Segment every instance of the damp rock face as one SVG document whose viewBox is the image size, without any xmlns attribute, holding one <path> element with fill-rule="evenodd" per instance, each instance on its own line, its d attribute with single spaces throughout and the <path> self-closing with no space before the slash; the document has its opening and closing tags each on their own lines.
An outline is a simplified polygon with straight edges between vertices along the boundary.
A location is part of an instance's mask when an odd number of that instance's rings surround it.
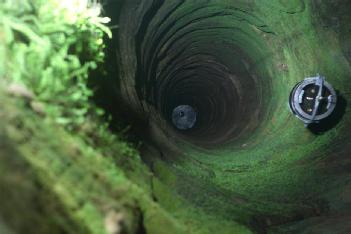
<svg viewBox="0 0 351 234">
<path fill-rule="evenodd" d="M 349 187 L 348 171 L 350 147 L 350 119 L 348 100 L 350 96 L 350 62 L 349 53 L 351 18 L 346 12 L 351 9 L 351 4 L 347 1 L 261 1 L 180 1 L 133 1 L 124 2 L 117 20 L 120 26 L 117 41 L 119 58 L 118 64 L 122 98 L 136 116 L 149 123 L 140 132 L 148 132 L 148 140 L 142 157 L 164 185 L 154 194 L 164 206 L 175 212 L 180 211 L 163 194 L 165 190 L 170 190 L 190 206 L 217 220 L 234 220 L 255 232 L 313 231 L 319 224 L 336 223 L 335 231 L 351 227 L 335 218 L 349 216 L 348 201 L 338 199 Z M 337 91 L 338 104 L 333 115 L 323 123 L 306 128 L 291 113 L 288 106 L 289 94 L 295 84 L 318 73 L 323 74 Z M 188 105 L 195 109 L 197 114 L 196 126 L 186 132 L 175 128 L 172 119 L 173 110 L 179 105 Z M 294 223 L 291 228 L 287 223 Z"/>
</svg>

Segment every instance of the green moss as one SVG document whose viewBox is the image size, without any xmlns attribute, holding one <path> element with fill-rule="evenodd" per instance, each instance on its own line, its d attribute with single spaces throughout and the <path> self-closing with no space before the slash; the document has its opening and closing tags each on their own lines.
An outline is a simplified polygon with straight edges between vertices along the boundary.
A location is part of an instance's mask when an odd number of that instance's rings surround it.
<svg viewBox="0 0 351 234">
<path fill-rule="evenodd" d="M 157 21 L 174 2 L 166 1 L 151 25 L 160 31 L 147 30 L 146 35 L 165 32 L 164 38 L 179 38 L 171 42 L 161 41 L 157 44 L 168 43 L 185 43 L 181 38 L 183 28 L 192 32 L 191 42 L 196 52 L 208 47 L 208 51 L 222 53 L 221 59 L 230 61 L 237 66 L 227 50 L 208 46 L 216 41 L 242 50 L 252 60 L 253 68 L 266 82 L 261 95 L 269 97 L 262 100 L 262 105 L 265 110 L 261 125 L 253 134 L 238 142 L 231 142 L 212 150 L 204 150 L 182 141 L 165 143 L 176 149 L 179 155 L 166 155 L 161 159 L 154 153 L 144 156 L 152 171 L 144 165 L 137 151 L 117 135 L 110 133 L 102 116 L 103 112 L 89 101 L 93 93 L 87 84 L 89 73 L 103 63 L 104 36 L 111 34 L 104 24 L 108 20 L 90 10 L 98 6 L 88 4 L 83 10 L 57 7 L 61 1 L 21 1 L 21 9 L 16 1 L 6 0 L 0 6 L 0 216 L 10 228 L 20 233 L 105 233 L 111 212 L 122 218 L 121 228 L 128 233 L 144 232 L 151 233 L 252 233 L 257 228 L 267 228 L 298 219 L 320 215 L 328 204 L 335 210 L 345 209 L 346 202 L 334 200 L 348 191 L 343 186 L 349 183 L 349 176 L 335 175 L 326 165 L 338 157 L 343 158 L 345 153 L 340 145 L 347 144 L 349 139 L 350 114 L 348 105 L 344 117 L 334 128 L 319 135 L 312 134 L 288 111 L 288 94 L 293 86 L 304 77 L 321 72 L 335 88 L 348 99 L 351 90 L 348 80 L 351 68 L 348 54 L 350 37 L 348 11 L 339 10 L 344 23 L 338 28 L 323 25 L 329 20 L 330 6 L 326 3 L 317 11 L 314 1 L 270 0 L 244 1 L 203 1 L 204 5 L 195 11 L 199 1 L 187 1 L 171 13 L 171 17 L 180 19 L 168 30 L 167 24 L 157 25 Z M 135 73 L 132 63 L 125 65 L 126 77 Z M 186 28 L 187 24 L 193 17 L 206 19 Z M 33 93 L 30 98 L 18 92 L 18 88 Z M 17 92 L 8 90 L 11 85 L 17 86 Z M 282 226 L 281 233 L 292 228 Z M 210 29 L 209 25 L 221 25 Z M 34 106 L 39 103 L 43 109 Z"/>
<path fill-rule="evenodd" d="M 114 158 L 127 157 L 116 149 L 116 154 L 111 157 L 104 156 L 87 144 L 79 137 L 75 137 L 61 129 L 56 124 L 49 120 L 43 120 L 31 110 L 21 104 L 22 101 L 13 100 L 1 92 L 1 109 L 0 113 L 2 120 L 0 124 L 1 134 L 1 174 L 0 185 L 2 189 L 1 201 L 9 205 L 1 206 L 0 213 L 2 218 L 15 230 L 21 232 L 27 229 L 29 233 L 54 233 L 63 231 L 70 233 L 105 233 L 105 219 L 111 209 L 117 212 L 128 211 L 123 222 L 130 223 L 124 230 L 128 233 L 133 233 L 140 229 L 144 229 L 150 233 L 161 233 L 166 225 L 170 233 L 185 233 L 185 228 L 159 207 L 144 190 L 129 180 L 123 171 L 128 169 L 116 165 Z M 126 216 L 130 212 L 135 215 Z M 31 218 L 26 220 L 26 216 Z M 35 201 L 32 205 L 33 198 Z"/>
<path fill-rule="evenodd" d="M 192 206 L 195 210 L 216 216 L 217 222 L 235 220 L 245 225 L 254 226 L 253 222 L 261 229 L 302 218 L 317 216 L 324 212 L 327 205 L 335 203 L 335 197 L 324 195 L 335 189 L 336 181 L 344 183 L 345 177 L 342 175 L 329 177 L 326 173 L 329 162 L 349 151 L 350 107 L 341 100 L 350 98 L 350 45 L 350 19 L 344 8 L 349 8 L 349 4 L 343 2 L 339 4 L 316 1 L 260 1 L 188 1 L 175 7 L 175 2 L 164 3 L 154 15 L 143 36 L 145 38 L 143 46 L 148 45 L 160 55 L 156 70 L 176 63 L 172 59 L 187 58 L 194 54 L 211 54 L 220 62 L 234 63 L 239 54 L 229 53 L 230 48 L 239 48 L 252 62 L 251 72 L 263 80 L 262 106 L 265 111 L 258 128 L 246 138 L 217 146 L 210 150 L 196 146 L 173 133 L 173 128 L 161 123 L 160 128 L 171 137 L 166 143 L 170 145 L 168 150 L 161 134 L 154 134 L 154 138 L 163 154 L 162 158 L 152 155 L 145 155 L 146 161 L 151 161 L 155 173 L 163 183 L 155 183 L 154 193 L 164 207 L 176 213 L 186 211 Z M 313 76 L 318 73 L 323 74 L 341 95 L 340 102 L 342 118 L 335 122 L 335 126 L 321 133 L 314 134 L 290 113 L 288 105 L 289 94 L 293 86 L 305 77 Z M 123 69 L 129 74 L 124 82 L 149 82 L 145 77 L 135 77 L 134 66 Z M 135 37 L 129 30 L 121 29 L 122 39 Z M 141 55 L 132 51 L 127 55 L 138 61 L 138 56 L 147 56 L 147 51 Z M 184 206 L 173 201 L 172 196 L 181 196 Z M 157 121 L 161 114 L 150 111 Z M 134 86 L 130 85 L 125 87 L 131 94 Z M 343 168 L 342 162 L 335 163 L 334 167 Z M 178 53 L 178 47 L 185 54 L 182 58 Z M 192 215 L 195 219 L 204 221 L 197 214 Z M 152 86 L 155 84 L 151 81 L 144 86 Z M 146 11 L 146 6 L 139 11 Z M 153 107 L 158 105 L 149 103 Z"/>
<path fill-rule="evenodd" d="M 13 0 L 0 3 L 0 59 L 3 63 L 0 72 L 0 118 L 0 180 L 1 196 L 0 217 L 15 233 L 107 233 L 108 228 L 115 225 L 124 233 L 133 233 L 144 231 L 151 233 L 160 233 L 166 225 L 171 233 L 185 233 L 183 226 L 154 202 L 150 195 L 150 186 L 151 174 L 142 163 L 136 150 L 107 129 L 108 124 L 100 117 L 103 112 L 89 101 L 93 91 L 87 85 L 88 73 L 104 60 L 102 36 L 111 32 L 102 24 L 108 20 L 99 16 L 99 7 L 83 1 L 21 1 L 21 9 Z"/>
</svg>

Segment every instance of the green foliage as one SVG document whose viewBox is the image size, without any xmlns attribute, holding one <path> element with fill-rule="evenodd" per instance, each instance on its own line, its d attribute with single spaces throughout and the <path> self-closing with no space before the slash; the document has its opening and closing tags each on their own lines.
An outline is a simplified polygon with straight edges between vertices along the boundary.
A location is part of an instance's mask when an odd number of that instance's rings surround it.
<svg viewBox="0 0 351 234">
<path fill-rule="evenodd" d="M 110 19 L 101 17 L 99 5 L 87 0 L 80 1 L 76 0 L 71 1 L 67 0 L 22 0 L 18 1 L 6 0 L 0 3 L 0 59 L 2 66 L 0 70 L 0 76 L 12 82 L 23 84 L 30 90 L 34 92 L 37 100 L 44 103 L 46 112 L 49 116 L 54 118 L 56 122 L 63 125 L 69 129 L 73 129 L 83 124 L 88 114 L 100 114 L 88 101 L 93 92 L 87 86 L 87 80 L 90 71 L 96 69 L 99 63 L 103 62 L 104 56 L 103 50 L 104 46 L 103 41 L 104 33 L 111 37 L 109 29 L 104 24 Z"/>
<path fill-rule="evenodd" d="M 20 232 L 35 233 L 69 233 L 106 233 L 106 220 L 111 210 L 123 216 L 123 232 L 130 233 L 144 225 L 146 230 L 162 229 L 160 223 L 166 223 L 169 233 L 178 233 L 179 224 L 151 199 L 149 181 L 151 176 L 132 147 L 107 130 L 107 123 L 100 118 L 104 113 L 88 100 L 94 92 L 87 85 L 89 73 L 104 61 L 104 46 L 103 39 L 105 35 L 111 37 L 111 32 L 104 24 L 108 22 L 107 18 L 100 17 L 99 6 L 87 0 L 5 0 L 0 3 L 0 167 L 0 180 L 1 200 L 7 203 L 0 205 L 0 215 L 11 228 Z M 7 93 L 14 83 L 20 93 L 27 93 L 21 98 L 14 98 Z M 42 104 L 45 108 L 42 115 L 35 114 L 33 102 Z M 146 219 L 139 221 L 141 212 Z"/>
</svg>

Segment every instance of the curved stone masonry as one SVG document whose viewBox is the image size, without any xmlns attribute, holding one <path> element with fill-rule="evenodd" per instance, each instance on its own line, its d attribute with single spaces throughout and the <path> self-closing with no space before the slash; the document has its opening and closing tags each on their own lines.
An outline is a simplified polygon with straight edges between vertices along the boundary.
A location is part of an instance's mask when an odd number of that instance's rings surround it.
<svg viewBox="0 0 351 234">
<path fill-rule="evenodd" d="M 224 220 L 237 221 L 255 230 L 262 231 L 291 222 L 296 222 L 295 231 L 299 231 L 312 223 L 323 224 L 330 214 L 334 216 L 351 214 L 341 207 L 349 207 L 351 200 L 346 196 L 350 182 L 350 134 L 351 118 L 347 102 L 351 94 L 349 43 L 351 37 L 349 31 L 351 19 L 347 10 L 351 7 L 339 0 L 340 4 L 315 0 L 240 0 L 234 1 L 212 0 L 129 0 L 124 2 L 119 19 L 118 54 L 122 98 L 138 117 L 148 121 L 145 152 L 142 156 L 153 172 L 164 183 L 165 189 L 154 190 L 154 195 L 161 204 L 175 212 L 179 209 L 162 197 L 169 193 L 180 195 L 186 202 L 210 215 L 220 223 Z M 289 111 L 289 93 L 296 83 L 316 73 L 324 74 L 339 94 L 335 114 L 317 129 L 307 129 Z M 179 105 L 191 105 L 197 112 L 197 124 L 191 129 L 181 132 L 172 125 L 172 111 Z M 290 230 L 290 225 L 277 228 L 282 232 Z"/>
<path fill-rule="evenodd" d="M 271 81 L 269 76 L 265 76 L 264 66 L 260 66 L 265 60 L 267 46 L 264 41 L 257 37 L 256 30 L 264 26 L 257 17 L 239 8 L 229 7 L 224 8 L 220 5 L 207 3 L 195 3 L 191 1 L 152 1 L 138 5 L 135 1 L 127 2 L 126 10 L 134 6 L 138 6 L 133 23 L 129 22 L 131 18 L 127 10 L 122 19 L 128 19 L 128 28 L 121 30 L 126 30 L 120 44 L 123 54 L 133 61 L 133 69 L 121 61 L 129 75 L 124 77 L 130 92 L 134 93 L 135 108 L 147 112 L 152 108 L 153 118 L 166 120 L 167 124 L 162 125 L 165 132 L 170 132 L 177 134 L 180 138 L 199 146 L 207 148 L 232 141 L 239 138 L 247 136 L 256 129 L 265 113 L 265 109 L 261 104 L 269 99 Z M 174 132 L 171 128 L 171 118 L 172 110 L 178 105 L 189 105 L 194 107 L 198 114 L 198 122 L 192 130 L 181 133 Z"/>
</svg>

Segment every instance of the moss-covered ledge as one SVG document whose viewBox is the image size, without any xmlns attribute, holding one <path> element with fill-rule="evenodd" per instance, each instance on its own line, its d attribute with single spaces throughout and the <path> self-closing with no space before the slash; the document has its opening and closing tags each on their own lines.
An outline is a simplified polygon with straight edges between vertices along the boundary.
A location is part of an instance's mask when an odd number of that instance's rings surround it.
<svg viewBox="0 0 351 234">
<path fill-rule="evenodd" d="M 167 226 L 168 233 L 180 233 L 184 231 L 181 225 L 159 207 L 152 199 L 149 193 L 129 180 L 112 158 L 101 154 L 79 138 L 73 136 L 51 122 L 44 119 L 34 111 L 20 98 L 13 98 L 1 91 L 0 96 L 0 192 L 0 216 L 10 228 L 19 233 L 139 233 L 162 233 L 163 228 Z M 116 151 L 116 155 L 123 155 L 123 153 Z"/>
</svg>

